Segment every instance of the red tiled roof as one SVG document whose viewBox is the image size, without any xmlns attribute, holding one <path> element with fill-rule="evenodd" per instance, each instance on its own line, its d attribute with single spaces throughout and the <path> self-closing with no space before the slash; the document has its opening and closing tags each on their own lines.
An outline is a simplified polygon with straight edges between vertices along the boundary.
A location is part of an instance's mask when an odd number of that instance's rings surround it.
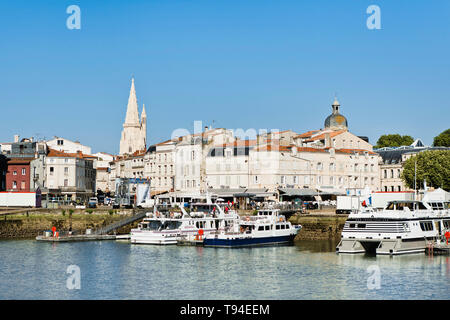
<svg viewBox="0 0 450 320">
<path fill-rule="evenodd" d="M 310 137 L 314 134 L 320 131 L 318 130 L 312 130 L 307 132 L 306 132 L 302 134 L 296 136 L 293 138 L 306 138 Z"/>
<path fill-rule="evenodd" d="M 20 158 L 11 158 L 7 159 L 7 165 L 16 164 L 28 164 L 33 160 L 36 158 L 26 158 L 28 159 Z"/>
<path fill-rule="evenodd" d="M 329 134 L 331 138 L 341 134 L 345 132 L 347 130 L 338 130 L 340 131 L 326 132 L 321 134 L 317 136 L 311 137 L 310 139 L 306 140 L 305 141 L 305 142 L 309 142 L 314 141 L 321 140 L 325 139 L 327 133 L 328 134 Z"/>
<path fill-rule="evenodd" d="M 62 157 L 77 158 L 82 159 L 89 158 L 93 159 L 97 158 L 96 156 L 84 154 L 80 151 L 79 151 L 76 153 L 68 153 L 61 151 L 49 148 L 48 151 L 47 157 Z"/>
</svg>

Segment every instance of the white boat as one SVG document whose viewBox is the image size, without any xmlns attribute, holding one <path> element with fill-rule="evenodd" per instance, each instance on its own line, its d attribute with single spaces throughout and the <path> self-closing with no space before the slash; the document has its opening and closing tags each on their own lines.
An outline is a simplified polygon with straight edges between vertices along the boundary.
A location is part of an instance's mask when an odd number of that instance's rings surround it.
<svg viewBox="0 0 450 320">
<path fill-rule="evenodd" d="M 228 228 L 223 230 L 206 235 L 203 241 L 203 245 L 209 247 L 246 247 L 272 245 L 278 245 L 292 243 L 294 238 L 301 229 L 300 225 L 293 226 L 290 222 L 286 220 L 284 216 L 279 214 L 279 209 L 271 209 L 269 210 L 262 210 L 258 211 L 257 215 L 252 217 L 247 216 Z"/>
<path fill-rule="evenodd" d="M 216 203 L 195 203 L 190 205 L 190 210 L 187 210 L 183 207 L 179 207 L 180 212 L 158 211 L 158 207 L 155 206 L 154 212 L 150 214 L 139 223 L 138 228 L 131 230 L 130 237 L 131 243 L 142 244 L 153 244 L 166 245 L 177 244 L 177 240 L 188 239 L 192 239 L 197 236 L 205 237 L 208 233 L 219 231 L 224 229 L 239 219 L 238 214 L 224 205 L 220 205 Z"/>
<path fill-rule="evenodd" d="M 432 243 L 443 236 L 450 228 L 450 203 L 442 201 L 425 202 L 421 201 L 390 201 L 384 209 L 379 211 L 369 208 L 363 209 L 350 214 L 344 226 L 340 242 L 336 248 L 336 253 L 373 253 L 381 255 L 394 255 L 425 252 L 426 248 Z"/>
</svg>

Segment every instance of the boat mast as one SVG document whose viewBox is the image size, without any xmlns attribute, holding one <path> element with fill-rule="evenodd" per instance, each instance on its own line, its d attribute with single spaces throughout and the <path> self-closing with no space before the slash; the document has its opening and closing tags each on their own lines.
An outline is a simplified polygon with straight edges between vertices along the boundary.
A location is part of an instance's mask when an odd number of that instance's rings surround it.
<svg viewBox="0 0 450 320">
<path fill-rule="evenodd" d="M 414 200 L 416 201 L 417 188 L 417 184 L 416 180 L 417 176 L 417 159 L 415 159 L 415 164 L 414 179 Z"/>
</svg>

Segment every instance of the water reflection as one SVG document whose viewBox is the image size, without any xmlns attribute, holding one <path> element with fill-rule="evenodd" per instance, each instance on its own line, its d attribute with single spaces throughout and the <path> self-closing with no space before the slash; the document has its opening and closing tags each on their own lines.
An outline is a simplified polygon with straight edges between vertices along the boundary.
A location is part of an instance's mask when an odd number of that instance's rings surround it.
<svg viewBox="0 0 450 320">
<path fill-rule="evenodd" d="M 122 242 L 112 242 L 59 243 L 55 245 L 33 241 L 2 241 L 0 245 L 0 299 L 425 299 L 430 298 L 449 299 L 450 262 L 448 256 L 433 256 L 417 255 L 395 256 L 339 255 L 335 253 L 336 241 L 299 241 L 293 246 L 236 249 L 192 247 L 132 245 Z M 76 264 L 81 268 L 82 290 L 70 290 L 66 289 L 67 265 Z M 367 285 L 368 267 L 375 265 L 380 268 L 381 285 L 379 290 L 369 290 Z"/>
</svg>

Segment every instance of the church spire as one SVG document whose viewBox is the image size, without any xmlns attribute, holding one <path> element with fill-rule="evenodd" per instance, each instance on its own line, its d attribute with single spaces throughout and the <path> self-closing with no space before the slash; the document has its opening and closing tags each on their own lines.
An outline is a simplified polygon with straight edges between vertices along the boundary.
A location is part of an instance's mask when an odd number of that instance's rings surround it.
<svg viewBox="0 0 450 320">
<path fill-rule="evenodd" d="M 132 78 L 132 82 L 131 86 L 130 91 L 128 102 L 126 115 L 125 124 L 134 125 L 139 124 L 139 118 L 138 107 L 135 88 L 134 82 L 134 78 Z"/>
<path fill-rule="evenodd" d="M 143 104 L 143 107 L 141 115 L 141 121 L 142 123 L 142 119 L 145 118 L 146 118 L 145 104 Z"/>
</svg>

